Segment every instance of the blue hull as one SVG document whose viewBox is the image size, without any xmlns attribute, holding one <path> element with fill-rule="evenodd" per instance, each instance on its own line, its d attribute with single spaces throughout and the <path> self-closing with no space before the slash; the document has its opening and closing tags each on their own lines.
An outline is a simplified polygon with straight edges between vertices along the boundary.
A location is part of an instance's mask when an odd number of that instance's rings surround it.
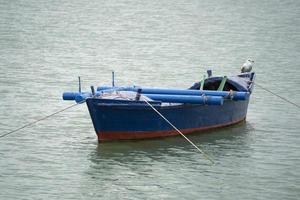
<svg viewBox="0 0 300 200">
<path fill-rule="evenodd" d="M 119 101 L 106 99 L 88 98 L 86 101 L 92 120 L 99 141 L 111 140 L 134 139 L 139 139 L 159 137 L 169 136 L 179 134 L 152 109 L 145 102 L 139 101 L 129 101 L 121 100 Z M 223 105 L 197 105 L 187 104 L 164 106 L 160 106 L 160 102 L 152 102 L 152 105 L 180 130 L 184 133 L 188 133 L 231 125 L 243 121 L 246 117 L 249 100 L 239 101 L 225 100 Z"/>
</svg>

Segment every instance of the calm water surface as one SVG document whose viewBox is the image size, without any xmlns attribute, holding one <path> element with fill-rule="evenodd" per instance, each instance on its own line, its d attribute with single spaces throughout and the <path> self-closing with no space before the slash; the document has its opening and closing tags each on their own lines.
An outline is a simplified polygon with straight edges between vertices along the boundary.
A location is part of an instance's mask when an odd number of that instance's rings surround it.
<svg viewBox="0 0 300 200">
<path fill-rule="evenodd" d="M 2 134 L 63 108 L 73 103 L 60 100 L 62 91 L 77 90 L 77 76 L 82 75 L 84 88 L 89 89 L 89 85 L 110 84 L 111 70 L 115 70 L 118 85 L 142 85 L 186 88 L 201 78 L 208 67 L 216 74 L 236 74 L 246 58 L 256 60 L 254 69 L 257 73 L 257 82 L 300 105 L 300 2 L 295 0 L 285 1 L 273 0 L 233 1 L 229 0 L 219 1 L 173 1 L 169 0 L 139 1 L 33 1 L 2 1 L 0 6 L 0 129 Z M 300 164 L 299 109 L 256 87 L 251 99 L 246 122 L 232 127 L 189 136 L 195 143 L 203 148 L 216 162 L 212 167 L 193 147 L 180 137 L 130 142 L 118 142 L 98 144 L 86 106 L 81 105 L 0 140 L 0 199 L 208 199 L 300 199 Z"/>
</svg>

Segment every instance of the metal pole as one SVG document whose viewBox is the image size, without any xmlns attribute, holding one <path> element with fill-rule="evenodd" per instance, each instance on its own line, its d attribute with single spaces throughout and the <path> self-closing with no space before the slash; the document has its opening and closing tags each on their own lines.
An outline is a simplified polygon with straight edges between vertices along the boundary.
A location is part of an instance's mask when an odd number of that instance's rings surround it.
<svg viewBox="0 0 300 200">
<path fill-rule="evenodd" d="M 82 77 L 78 76 L 78 81 L 79 89 L 79 93 L 81 93 L 81 78 Z"/>
<path fill-rule="evenodd" d="M 114 78 L 115 80 L 114 75 L 114 71 L 112 71 L 112 84 L 113 88 L 115 85 Z"/>
</svg>

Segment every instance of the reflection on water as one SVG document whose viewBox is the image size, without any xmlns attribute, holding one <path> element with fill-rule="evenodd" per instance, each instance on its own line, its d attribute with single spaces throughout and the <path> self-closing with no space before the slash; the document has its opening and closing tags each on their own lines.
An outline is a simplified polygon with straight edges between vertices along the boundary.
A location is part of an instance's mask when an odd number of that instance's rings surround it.
<svg viewBox="0 0 300 200">
<path fill-rule="evenodd" d="M 249 157 L 251 153 L 250 148 L 252 127 L 250 123 L 241 123 L 230 127 L 187 135 L 190 139 L 212 157 L 216 165 L 212 165 L 199 153 L 194 153 L 198 151 L 180 136 L 162 138 L 146 140 L 115 142 L 107 142 L 98 144 L 97 147 L 90 152 L 89 157 L 90 165 L 85 171 L 89 178 L 97 183 L 97 189 L 116 191 L 118 194 L 123 192 L 131 197 L 136 195 L 135 193 L 142 190 L 144 193 L 159 191 L 163 193 L 167 191 L 172 190 L 176 187 L 182 187 L 178 181 L 180 180 L 186 183 L 199 183 L 199 188 L 204 184 L 198 181 L 203 180 L 206 185 L 211 185 L 211 187 L 225 188 L 223 182 L 218 179 L 211 180 L 210 174 L 218 174 L 223 173 L 225 165 L 233 165 L 237 168 L 241 167 L 241 163 L 245 163 L 245 158 Z M 100 197 L 115 198 L 114 194 L 107 194 Z M 234 159 L 228 163 L 228 157 L 234 157 Z M 174 179 L 174 173 L 178 179 L 170 181 L 169 178 Z M 175 197 L 179 197 L 182 195 L 177 193 Z"/>
<path fill-rule="evenodd" d="M 138 159 L 144 159 L 145 157 L 149 159 L 162 160 L 166 158 L 172 158 L 181 159 L 181 158 L 193 160 L 194 157 L 198 157 L 197 161 L 206 159 L 203 156 L 195 154 L 196 149 L 181 136 L 172 136 L 161 138 L 132 141 L 106 142 L 98 144 L 96 149 L 90 153 L 90 160 L 94 163 L 102 163 L 103 160 L 112 160 L 120 163 L 125 162 L 134 162 L 141 161 Z M 188 138 L 201 148 L 213 158 L 217 160 L 219 156 L 225 155 L 231 152 L 239 152 L 249 147 L 248 143 L 251 142 L 251 132 L 254 128 L 248 123 L 243 122 L 236 125 L 229 127 L 202 132 L 187 134 Z"/>
</svg>

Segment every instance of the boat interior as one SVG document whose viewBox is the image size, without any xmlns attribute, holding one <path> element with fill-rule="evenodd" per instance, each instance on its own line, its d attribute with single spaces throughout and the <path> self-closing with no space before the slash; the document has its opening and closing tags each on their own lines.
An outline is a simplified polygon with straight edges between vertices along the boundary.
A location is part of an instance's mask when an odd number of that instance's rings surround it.
<svg viewBox="0 0 300 200">
<path fill-rule="evenodd" d="M 206 90 L 215 90 L 228 91 L 232 90 L 233 91 L 239 91 L 239 90 L 231 81 L 227 80 L 226 81 L 223 87 L 221 89 L 220 86 L 223 80 L 222 77 L 215 78 L 210 78 L 205 80 L 204 83 L 203 89 Z M 199 90 L 203 81 L 201 81 L 196 83 L 191 87 L 189 89 Z"/>
</svg>

